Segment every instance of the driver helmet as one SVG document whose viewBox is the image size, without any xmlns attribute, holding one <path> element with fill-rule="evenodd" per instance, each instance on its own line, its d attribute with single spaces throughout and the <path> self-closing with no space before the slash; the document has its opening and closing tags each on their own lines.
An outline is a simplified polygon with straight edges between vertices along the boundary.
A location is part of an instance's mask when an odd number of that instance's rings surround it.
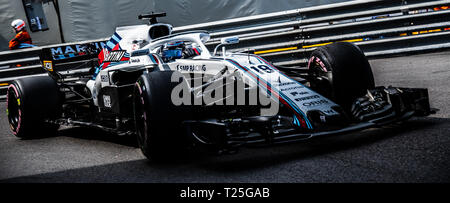
<svg viewBox="0 0 450 203">
<path fill-rule="evenodd" d="M 15 19 L 17 20 L 12 21 L 11 26 L 16 32 L 19 32 L 25 29 L 26 26 L 24 21 L 20 19 Z"/>
<path fill-rule="evenodd" d="M 166 44 L 162 53 L 162 56 L 165 61 L 169 61 L 171 60 L 178 59 L 182 58 L 182 53 L 185 46 L 184 42 L 182 41 L 174 41 Z"/>
</svg>

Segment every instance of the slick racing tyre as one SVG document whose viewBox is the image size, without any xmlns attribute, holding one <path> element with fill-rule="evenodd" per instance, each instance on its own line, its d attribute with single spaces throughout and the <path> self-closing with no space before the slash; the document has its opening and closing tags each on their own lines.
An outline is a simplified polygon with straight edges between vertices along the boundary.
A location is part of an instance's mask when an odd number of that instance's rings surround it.
<svg viewBox="0 0 450 203">
<path fill-rule="evenodd" d="M 372 71 L 369 63 L 363 52 L 357 46 L 347 42 L 337 42 L 332 44 L 320 47 L 313 51 L 308 63 L 308 73 L 311 79 L 310 84 L 312 89 L 335 102 L 343 108 L 346 112 L 350 111 L 353 102 L 358 98 L 365 95 L 368 89 L 373 89 L 375 85 Z"/>
<path fill-rule="evenodd" d="M 171 99 L 172 90 L 179 85 L 187 85 L 185 81 L 175 82 L 171 82 L 172 74 L 177 72 L 168 71 L 145 73 L 139 78 L 135 84 L 134 93 L 134 100 L 133 104 L 135 124 L 138 144 L 142 152 L 149 160 L 153 161 L 162 162 L 176 158 L 183 150 L 187 141 L 185 130 L 183 130 L 182 121 L 188 119 L 190 112 L 184 107 L 174 105 Z"/>
<path fill-rule="evenodd" d="M 60 116 L 61 108 L 61 103 L 57 84 L 53 79 L 47 76 L 40 76 L 36 77 L 32 77 L 15 80 L 15 81 L 11 83 L 7 91 L 7 100 L 6 104 L 8 120 L 12 131 L 14 135 L 20 138 L 31 138 L 44 137 L 54 135 L 59 127 L 59 125 L 48 123 L 48 120 L 56 119 Z"/>
</svg>

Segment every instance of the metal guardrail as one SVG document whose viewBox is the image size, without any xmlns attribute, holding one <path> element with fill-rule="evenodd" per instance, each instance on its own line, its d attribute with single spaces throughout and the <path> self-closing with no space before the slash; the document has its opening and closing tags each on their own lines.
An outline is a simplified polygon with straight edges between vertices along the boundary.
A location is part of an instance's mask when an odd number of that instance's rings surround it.
<svg viewBox="0 0 450 203">
<path fill-rule="evenodd" d="M 175 28 L 177 32 L 199 29 L 208 30 L 212 33 L 212 40 L 207 44 L 212 47 L 218 44 L 221 37 L 234 36 L 240 36 L 240 44 L 230 47 L 232 51 L 251 51 L 264 57 L 278 66 L 288 66 L 300 69 L 306 65 L 310 52 L 319 46 L 338 41 L 347 41 L 354 42 L 365 52 L 368 57 L 378 57 L 396 54 L 400 54 L 450 48 L 450 11 L 449 7 L 450 1 L 427 1 L 421 0 L 393 1 L 368 0 L 370 1 L 354 1 L 280 12 L 201 24 Z"/>
<path fill-rule="evenodd" d="M 174 33 L 196 30 L 208 30 L 211 34 L 211 40 L 206 44 L 210 48 L 216 47 L 222 37 L 240 36 L 240 44 L 229 46 L 227 51 L 250 52 L 260 55 L 278 66 L 283 66 L 301 70 L 305 67 L 310 53 L 317 47 L 338 41 L 347 41 L 356 43 L 365 53 L 369 57 L 381 57 L 393 55 L 444 49 L 450 48 L 450 8 L 449 10 L 450 0 L 437 0 L 433 1 L 417 0 L 368 0 L 364 1 L 351 1 L 340 3 L 245 17 L 179 27 L 174 29 Z M 38 56 L 42 47 L 15 51 L 0 52 L 0 95 L 4 94 L 8 83 L 14 79 L 31 75 L 44 73 L 38 60 Z M 108 39 L 100 39 L 91 41 L 54 45 L 45 47 L 60 47 L 86 43 L 98 43 Z M 18 63 L 22 67 L 15 67 Z"/>
</svg>

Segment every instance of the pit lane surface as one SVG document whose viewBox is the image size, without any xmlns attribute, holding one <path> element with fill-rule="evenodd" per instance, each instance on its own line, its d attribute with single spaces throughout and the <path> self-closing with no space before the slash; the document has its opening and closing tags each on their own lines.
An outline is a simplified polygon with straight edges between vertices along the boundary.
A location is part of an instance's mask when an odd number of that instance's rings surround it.
<svg viewBox="0 0 450 203">
<path fill-rule="evenodd" d="M 381 129 L 372 129 L 347 135 L 320 139 L 305 143 L 300 143 L 267 148 L 243 149 L 237 154 L 217 156 L 207 156 L 194 153 L 184 156 L 182 160 L 171 163 L 159 164 L 148 162 L 135 145 L 133 139 L 116 137 L 95 131 L 84 130 L 79 128 L 63 129 L 57 137 L 47 137 L 31 140 L 20 140 L 12 136 L 4 113 L 0 113 L 0 182 L 168 182 L 172 183 L 207 182 L 276 182 L 288 183 L 297 182 L 450 182 L 450 110 L 448 106 L 450 98 L 450 52 L 436 53 L 370 60 L 377 85 L 391 85 L 403 87 L 424 87 L 429 88 L 432 106 L 441 110 L 430 117 L 413 119 L 404 123 L 387 126 Z M 0 109 L 5 109 L 5 103 L 1 102 Z"/>
</svg>

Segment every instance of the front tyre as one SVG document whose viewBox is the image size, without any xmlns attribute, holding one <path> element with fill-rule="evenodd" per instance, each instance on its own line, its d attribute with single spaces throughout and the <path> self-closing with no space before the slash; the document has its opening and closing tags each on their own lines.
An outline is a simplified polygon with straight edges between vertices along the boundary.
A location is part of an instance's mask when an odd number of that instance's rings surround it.
<svg viewBox="0 0 450 203">
<path fill-rule="evenodd" d="M 312 89 L 335 102 L 348 112 L 350 111 L 351 106 L 356 99 L 365 95 L 369 89 L 373 89 L 375 86 L 373 74 L 369 63 L 363 52 L 354 44 L 346 42 L 337 42 L 332 44 L 320 47 L 313 51 L 309 60 L 308 67 L 308 73 L 311 79 L 310 84 Z"/>
<path fill-rule="evenodd" d="M 166 161 L 175 158 L 180 155 L 186 145 L 187 136 L 181 122 L 189 117 L 189 111 L 184 107 L 174 105 L 171 99 L 172 90 L 179 85 L 186 85 L 184 81 L 176 82 L 171 82 L 171 77 L 174 72 L 170 71 L 160 72 L 144 73 L 136 82 L 134 90 L 134 103 L 133 107 L 136 132 L 137 136 L 138 144 L 142 152 L 149 160 L 156 161 Z"/>
</svg>

